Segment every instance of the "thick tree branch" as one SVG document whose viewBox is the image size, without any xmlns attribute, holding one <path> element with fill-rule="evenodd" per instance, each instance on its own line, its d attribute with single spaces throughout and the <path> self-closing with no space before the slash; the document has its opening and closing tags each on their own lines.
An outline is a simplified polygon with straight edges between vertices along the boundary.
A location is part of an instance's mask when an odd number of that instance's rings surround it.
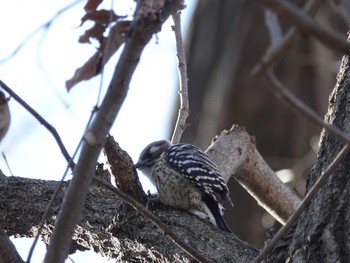
<svg viewBox="0 0 350 263">
<path fill-rule="evenodd" d="M 162 23 L 169 17 L 172 12 L 175 12 L 182 8 L 182 1 L 143 1 L 135 14 L 130 36 L 126 41 L 124 49 L 116 66 L 111 82 L 104 99 L 84 137 L 85 141 L 82 146 L 81 153 L 74 171 L 74 176 L 65 194 L 61 210 L 57 218 L 54 230 L 47 253 L 45 258 L 45 262 L 64 262 L 69 252 L 70 242 L 76 223 L 78 219 L 95 172 L 95 168 L 97 160 L 106 137 L 117 115 L 126 96 L 130 81 L 133 74 L 140 59 L 141 54 L 144 48 L 151 38 L 153 34 L 160 31 Z"/>
<path fill-rule="evenodd" d="M 176 244 L 193 259 L 200 263 L 209 262 L 205 258 L 194 249 L 188 245 L 168 228 L 168 227 L 145 207 L 130 196 L 128 194 L 124 193 L 110 184 L 98 178 L 94 177 L 94 182 L 103 187 L 110 190 L 115 194 L 123 201 L 132 206 L 137 212 L 141 214 L 146 218 L 150 220 L 153 224 L 157 226 L 160 231 L 165 235 L 170 237 L 172 241 Z"/>
<path fill-rule="evenodd" d="M 85 204 L 74 232 L 72 245 L 69 251 L 92 249 L 103 256 L 113 258 L 123 262 L 190 262 L 188 255 L 174 243 L 159 229 L 136 211 L 127 206 L 111 191 L 92 184 L 89 189 Z M 151 202 L 147 208 L 180 239 L 210 262 L 249 262 L 259 253 L 256 249 L 241 241 L 233 235 L 220 231 L 209 222 L 185 211 L 176 209 L 161 204 Z M 41 216 L 52 193 L 59 182 L 15 177 L 0 177 L 0 220 L 4 223 L 5 229 L 9 235 L 15 235 L 31 237 L 36 233 Z M 69 183 L 65 182 L 59 194 L 59 199 L 55 202 L 45 223 L 41 236 L 44 242 L 48 243 L 51 235 L 54 221 L 61 203 L 64 191 Z"/>
<path fill-rule="evenodd" d="M 225 131 L 216 138 L 214 140 L 211 146 L 207 149 L 207 153 L 218 166 L 224 176 L 226 181 L 232 176 L 255 198 L 260 205 L 283 225 L 287 220 L 297 209 L 301 202 L 300 198 L 286 185 L 279 179 L 263 159 L 257 150 L 254 139 L 241 127 L 234 125 L 229 131 Z"/>
</svg>

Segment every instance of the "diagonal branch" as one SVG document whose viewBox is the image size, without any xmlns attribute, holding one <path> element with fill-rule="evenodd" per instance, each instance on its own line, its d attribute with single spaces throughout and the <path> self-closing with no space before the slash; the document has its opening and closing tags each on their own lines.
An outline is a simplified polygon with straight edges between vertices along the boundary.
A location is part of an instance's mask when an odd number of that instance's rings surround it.
<svg viewBox="0 0 350 263">
<path fill-rule="evenodd" d="M 300 113 L 314 123 L 319 126 L 323 128 L 333 135 L 337 138 L 343 141 L 348 144 L 350 144 L 350 136 L 346 134 L 336 127 L 328 123 L 325 123 L 321 117 L 313 110 L 304 103 L 289 91 L 287 87 L 280 81 L 276 77 L 272 72 L 273 71 L 268 71 L 266 76 L 264 77 L 264 81 L 266 82 L 268 87 L 274 92 L 279 99 L 283 99 L 286 102 L 294 109 Z"/>
<path fill-rule="evenodd" d="M 37 112 L 30 106 L 19 96 L 9 87 L 2 81 L 0 79 L 0 85 L 2 89 L 3 89 L 15 100 L 24 108 L 36 119 L 51 133 L 58 145 L 63 155 L 70 167 L 71 168 L 75 167 L 74 166 L 73 160 L 71 158 L 60 137 L 56 129 L 50 124 Z"/>
<path fill-rule="evenodd" d="M 272 251 L 277 243 L 287 232 L 291 228 L 302 213 L 307 207 L 313 199 L 313 198 L 319 190 L 329 178 L 338 167 L 345 158 L 349 152 L 350 148 L 348 145 L 345 145 L 338 154 L 333 161 L 321 175 L 311 189 L 304 198 L 302 203 L 293 215 L 289 218 L 287 222 L 277 233 L 271 241 L 267 244 L 254 261 L 256 263 L 258 263 L 262 261 L 270 251 Z"/>
<path fill-rule="evenodd" d="M 255 76 L 266 72 L 266 71 L 280 60 L 281 60 L 287 50 L 296 42 L 297 42 L 300 37 L 300 31 L 293 25 L 288 31 L 282 41 L 276 46 L 270 47 L 266 52 L 266 53 L 259 63 L 259 64 L 255 65 L 252 71 L 251 75 Z M 303 9 L 306 12 L 311 14 L 315 13 L 322 3 L 322 1 L 318 0 L 309 0 L 305 5 Z"/>
<path fill-rule="evenodd" d="M 312 35 L 318 39 L 327 46 L 331 48 L 342 52 L 350 55 L 350 44 L 346 41 L 346 37 L 335 31 L 324 26 L 319 24 L 316 20 L 311 17 L 294 5 L 291 1 L 283 0 L 260 0 L 260 2 L 281 16 L 287 17 L 294 22 L 297 27 L 302 31 Z"/>
<path fill-rule="evenodd" d="M 60 212 L 56 221 L 54 230 L 47 253 L 45 258 L 45 262 L 64 262 L 68 254 L 72 235 L 84 203 L 90 185 L 95 174 L 95 166 L 106 137 L 125 99 L 130 81 L 139 61 L 142 52 L 154 33 L 159 32 L 162 24 L 170 15 L 183 7 L 182 1 L 143 1 L 135 14 L 131 33 L 125 44 L 124 49 L 117 64 L 110 84 L 102 103 L 84 137 L 85 138 L 77 164 L 74 170 L 74 175 L 65 194 Z"/>
</svg>

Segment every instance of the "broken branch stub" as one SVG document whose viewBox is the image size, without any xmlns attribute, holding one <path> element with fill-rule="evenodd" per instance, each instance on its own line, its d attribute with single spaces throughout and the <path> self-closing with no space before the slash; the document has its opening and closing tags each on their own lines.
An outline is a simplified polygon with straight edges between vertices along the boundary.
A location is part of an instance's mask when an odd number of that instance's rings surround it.
<svg viewBox="0 0 350 263">
<path fill-rule="evenodd" d="M 234 124 L 229 131 L 224 131 L 214 139 L 212 143 L 209 147 L 206 152 L 218 166 L 223 175 L 226 182 L 233 176 L 263 208 L 282 224 L 284 224 L 290 216 L 294 213 L 301 202 L 300 198 L 285 184 L 277 177 L 273 170 L 269 167 L 256 148 L 255 139 L 248 134 L 243 127 Z"/>
</svg>

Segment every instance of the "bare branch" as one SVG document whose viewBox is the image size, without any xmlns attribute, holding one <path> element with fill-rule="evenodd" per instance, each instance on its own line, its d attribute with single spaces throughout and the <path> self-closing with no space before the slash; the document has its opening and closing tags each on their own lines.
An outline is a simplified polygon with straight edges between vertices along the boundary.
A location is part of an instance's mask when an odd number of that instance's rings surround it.
<svg viewBox="0 0 350 263">
<path fill-rule="evenodd" d="M 222 132 L 213 142 L 206 152 L 218 166 L 220 171 L 224 175 L 226 182 L 232 176 L 255 198 L 260 205 L 282 224 L 284 224 L 290 216 L 294 213 L 301 202 L 300 198 L 286 185 L 280 180 L 262 158 L 255 146 L 255 140 L 241 127 L 235 125 L 228 131 Z"/>
<path fill-rule="evenodd" d="M 272 251 L 277 243 L 286 233 L 293 225 L 302 213 L 307 207 L 313 199 L 313 198 L 319 190 L 333 173 L 337 169 L 340 164 L 345 158 L 349 152 L 350 146 L 345 145 L 338 154 L 333 161 L 321 175 L 311 189 L 307 194 L 301 204 L 293 215 L 289 218 L 287 222 L 277 233 L 271 241 L 267 244 L 254 261 L 256 263 L 258 263 L 262 261 L 270 251 Z"/>
<path fill-rule="evenodd" d="M 336 127 L 328 123 L 325 123 L 321 117 L 313 110 L 291 93 L 285 85 L 280 81 L 276 77 L 272 72 L 273 71 L 268 71 L 266 77 L 263 78 L 268 86 L 276 95 L 278 99 L 281 99 L 288 103 L 291 107 L 300 113 L 318 126 L 322 127 L 337 138 L 343 141 L 348 144 L 350 144 L 350 136 L 346 134 Z"/>
<path fill-rule="evenodd" d="M 342 17 L 349 27 L 350 25 L 350 1 L 346 0 L 330 0 L 328 1 L 331 5 Z"/>
<path fill-rule="evenodd" d="M 63 262 L 68 255 L 72 235 L 90 185 L 95 174 L 95 166 L 106 137 L 125 99 L 131 78 L 140 59 L 141 54 L 144 48 L 151 38 L 153 34 L 161 30 L 162 23 L 170 16 L 170 12 L 175 12 L 182 8 L 182 1 L 150 1 L 143 1 L 135 14 L 134 20 L 132 24 L 132 32 L 127 40 L 123 51 L 117 64 L 109 87 L 100 107 L 97 112 L 90 126 L 87 130 L 84 137 L 85 138 L 77 164 L 74 170 L 74 175 L 65 194 L 61 209 L 56 221 L 55 227 L 45 259 L 45 262 Z"/>
<path fill-rule="evenodd" d="M 288 31 L 282 41 L 276 46 L 271 45 L 266 52 L 265 56 L 261 60 L 259 64 L 255 65 L 252 71 L 251 75 L 258 75 L 266 72 L 268 68 L 272 67 L 275 64 L 284 56 L 286 51 L 296 42 L 297 42 L 300 37 L 300 33 L 296 26 L 292 26 Z M 308 13 L 315 13 L 320 6 L 323 1 L 317 0 L 310 0 L 305 4 L 304 11 Z"/>
<path fill-rule="evenodd" d="M 273 11 L 269 9 L 265 9 L 264 11 L 265 19 L 265 23 L 268 30 L 270 34 L 270 48 L 273 48 L 279 45 L 282 41 L 282 29 L 277 16 Z"/>
<path fill-rule="evenodd" d="M 174 23 L 173 29 L 175 33 L 178 62 L 178 66 L 180 85 L 179 93 L 180 97 L 180 107 L 177 120 L 171 141 L 173 143 L 177 143 L 180 141 L 182 134 L 184 130 L 187 126 L 186 121 L 189 115 L 189 107 L 188 88 L 188 84 L 187 69 L 185 53 L 182 37 L 181 26 L 181 12 L 175 12 L 172 16 Z"/>
<path fill-rule="evenodd" d="M 283 0 L 260 0 L 264 5 L 270 8 L 274 11 L 281 16 L 287 17 L 294 22 L 299 29 L 314 36 L 327 46 L 332 49 L 340 51 L 347 54 L 350 54 L 350 44 L 346 41 L 346 37 L 335 31 L 324 26 L 319 24 L 317 21 L 295 6 L 291 1 Z"/>
<path fill-rule="evenodd" d="M 52 134 L 60 149 L 64 157 L 71 168 L 75 167 L 74 166 L 73 160 L 71 158 L 60 137 L 58 133 L 54 127 L 50 124 L 38 113 L 31 107 L 20 97 L 9 87 L 3 82 L 0 79 L 0 85 L 2 89 L 3 89 L 15 100 L 24 108 L 36 119 Z"/>
</svg>

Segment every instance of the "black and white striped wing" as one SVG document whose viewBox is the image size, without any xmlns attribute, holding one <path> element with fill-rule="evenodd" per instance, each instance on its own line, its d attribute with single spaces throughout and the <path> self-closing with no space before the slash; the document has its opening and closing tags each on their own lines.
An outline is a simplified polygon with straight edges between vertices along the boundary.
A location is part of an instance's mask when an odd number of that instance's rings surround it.
<svg viewBox="0 0 350 263">
<path fill-rule="evenodd" d="M 232 203 L 228 195 L 228 189 L 223 177 L 211 159 L 202 150 L 195 146 L 188 144 L 175 144 L 168 148 L 165 152 L 165 158 L 172 168 L 178 171 L 195 184 L 201 189 L 211 196 L 216 200 L 215 193 L 218 193 L 221 197 Z"/>
</svg>

